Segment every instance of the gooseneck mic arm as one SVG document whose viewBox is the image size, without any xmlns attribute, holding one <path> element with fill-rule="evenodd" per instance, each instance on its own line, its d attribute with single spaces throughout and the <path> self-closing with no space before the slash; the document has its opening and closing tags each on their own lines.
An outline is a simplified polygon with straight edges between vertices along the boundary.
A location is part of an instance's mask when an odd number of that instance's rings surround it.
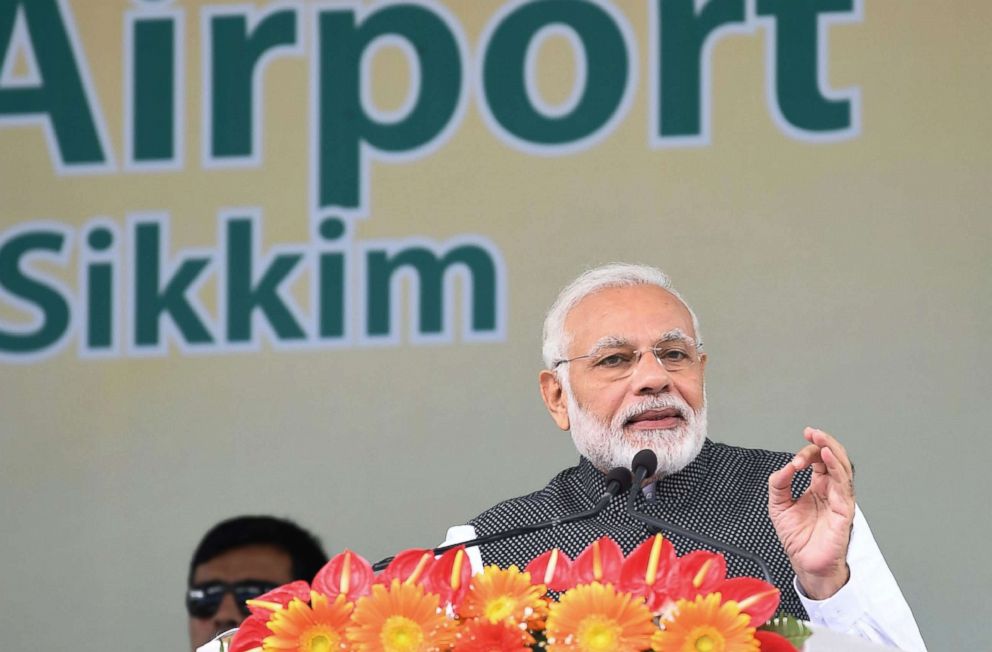
<svg viewBox="0 0 992 652">
<path fill-rule="evenodd" d="M 636 519 L 658 530 L 676 534 L 711 548 L 749 560 L 756 564 L 760 569 L 766 582 L 774 586 L 770 571 L 765 561 L 755 554 L 744 550 L 732 545 L 721 542 L 702 534 L 690 531 L 686 529 L 650 515 L 634 510 L 634 501 L 636 493 L 644 479 L 654 474 L 657 468 L 657 458 L 654 452 L 649 449 L 643 449 L 635 455 L 632 462 L 633 474 L 635 482 L 634 490 L 628 495 L 627 504 L 628 513 Z"/>
<path fill-rule="evenodd" d="M 558 517 L 543 522 L 525 525 L 505 531 L 495 533 L 467 541 L 435 547 L 432 551 L 434 555 L 439 555 L 451 549 L 461 546 L 472 547 L 500 541 L 540 530 L 594 517 L 604 510 L 615 497 L 631 488 L 631 475 L 629 469 L 618 467 L 610 471 L 606 477 L 606 488 L 604 492 L 597 500 L 593 507 L 582 512 Z M 394 557 L 388 557 L 373 564 L 373 570 L 377 572 L 386 568 Z"/>
</svg>

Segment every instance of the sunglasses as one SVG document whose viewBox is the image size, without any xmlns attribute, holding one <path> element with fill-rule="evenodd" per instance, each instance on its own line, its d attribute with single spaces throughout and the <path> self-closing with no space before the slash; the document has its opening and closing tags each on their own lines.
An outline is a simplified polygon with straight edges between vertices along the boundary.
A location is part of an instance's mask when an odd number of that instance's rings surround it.
<svg viewBox="0 0 992 652">
<path fill-rule="evenodd" d="M 232 593 L 241 614 L 246 617 L 250 614 L 246 601 L 257 597 L 276 588 L 280 584 L 258 580 L 249 579 L 231 583 L 213 581 L 195 585 L 186 590 L 186 607 L 190 617 L 203 619 L 213 617 L 218 611 L 225 594 Z"/>
</svg>

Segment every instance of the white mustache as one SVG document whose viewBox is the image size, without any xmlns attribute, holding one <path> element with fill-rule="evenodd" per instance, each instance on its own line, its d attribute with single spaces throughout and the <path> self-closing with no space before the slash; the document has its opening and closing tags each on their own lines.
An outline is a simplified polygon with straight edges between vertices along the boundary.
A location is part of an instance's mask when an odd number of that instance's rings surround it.
<svg viewBox="0 0 992 652">
<path fill-rule="evenodd" d="M 621 429 L 631 419 L 647 411 L 652 410 L 674 409 L 678 411 L 678 416 L 685 421 L 689 421 L 693 412 L 687 403 L 678 397 L 670 394 L 654 396 L 636 404 L 630 405 L 614 417 L 614 428 Z"/>
</svg>

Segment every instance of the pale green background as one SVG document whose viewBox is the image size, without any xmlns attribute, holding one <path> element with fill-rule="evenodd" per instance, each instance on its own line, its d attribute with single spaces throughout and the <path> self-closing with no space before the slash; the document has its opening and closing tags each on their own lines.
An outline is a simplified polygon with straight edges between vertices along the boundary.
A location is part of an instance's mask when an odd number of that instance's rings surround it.
<svg viewBox="0 0 992 652">
<path fill-rule="evenodd" d="M 663 266 L 698 312 L 707 344 L 711 437 L 758 448 L 798 449 L 805 424 L 822 427 L 844 440 L 857 466 L 857 498 L 932 650 L 988 647 L 990 444 L 990 247 L 989 4 L 973 0 L 952 3 L 871 1 L 862 22 L 830 30 L 830 81 L 836 88 L 861 87 L 863 135 L 842 143 L 815 145 L 791 140 L 776 129 L 764 104 L 763 33 L 723 40 L 713 54 L 713 145 L 696 149 L 651 150 L 647 143 L 646 3 L 619 4 L 638 38 L 641 77 L 630 112 L 614 133 L 592 150 L 558 158 L 535 158 L 510 149 L 486 130 L 473 99 L 451 142 L 425 161 L 373 167 L 371 216 L 357 227 L 356 240 L 420 235 L 440 240 L 470 232 L 490 238 L 504 255 L 508 273 L 508 325 L 506 342 L 312 351 L 84 361 L 74 349 L 33 365 L 0 365 L 0 636 L 4 649 L 107 651 L 141 643 L 149 649 L 182 650 L 187 644 L 182 596 L 189 554 L 201 534 L 217 520 L 243 512 L 285 514 L 318 531 L 332 553 L 347 546 L 374 560 L 405 547 L 434 545 L 447 529 L 503 498 L 533 490 L 577 457 L 568 439 L 547 417 L 537 392 L 541 321 L 558 288 L 587 266 L 616 259 Z M 266 74 L 265 169 L 207 172 L 199 166 L 199 55 L 197 3 L 187 2 L 187 164 L 184 172 L 65 178 L 55 177 L 38 129 L 0 129 L 0 230 L 45 216 L 75 227 L 100 214 L 122 223 L 127 211 L 172 210 L 174 245 L 214 246 L 217 210 L 232 204 L 264 207 L 264 247 L 307 239 L 306 58 L 274 61 Z M 128 2 L 71 3 L 118 160 L 121 155 L 121 27 Z M 500 2 L 450 4 L 464 26 L 470 50 Z M 567 51 L 549 47 L 543 74 L 568 65 Z M 377 67 L 384 80 L 404 69 L 387 52 Z M 403 96 L 383 82 L 375 95 L 385 106 Z"/>
</svg>

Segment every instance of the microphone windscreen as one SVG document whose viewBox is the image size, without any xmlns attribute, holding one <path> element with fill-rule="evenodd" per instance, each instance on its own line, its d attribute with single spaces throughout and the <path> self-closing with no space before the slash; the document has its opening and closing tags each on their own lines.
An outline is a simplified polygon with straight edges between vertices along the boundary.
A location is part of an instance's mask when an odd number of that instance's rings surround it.
<svg viewBox="0 0 992 652">
<path fill-rule="evenodd" d="M 633 482 L 633 478 L 630 470 L 623 467 L 616 467 L 609 471 L 606 477 L 608 486 L 611 481 L 618 483 L 620 490 L 618 493 L 622 493 L 628 491 L 631 487 Z"/>
<path fill-rule="evenodd" d="M 645 467 L 645 477 L 649 477 L 653 475 L 657 469 L 657 455 L 650 449 L 643 449 L 634 456 L 631 467 L 635 472 L 641 467 Z"/>
</svg>

